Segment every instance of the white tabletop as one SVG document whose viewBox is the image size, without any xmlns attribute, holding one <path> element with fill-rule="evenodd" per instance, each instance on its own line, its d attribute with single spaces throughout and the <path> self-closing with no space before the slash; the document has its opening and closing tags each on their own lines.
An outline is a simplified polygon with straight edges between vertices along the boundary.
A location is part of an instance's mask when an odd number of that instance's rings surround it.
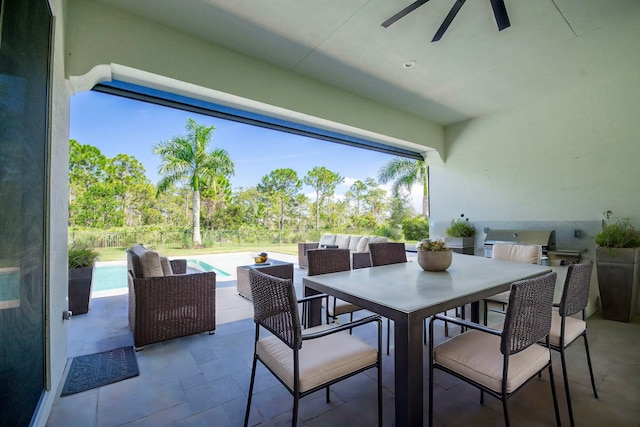
<svg viewBox="0 0 640 427">
<path fill-rule="evenodd" d="M 470 295 L 477 300 L 506 290 L 512 282 L 526 278 L 537 276 L 551 271 L 549 267 L 537 265 L 497 260 L 476 256 L 458 254 L 454 253 L 452 265 L 444 272 L 424 272 L 417 262 L 410 262 L 307 277 L 304 281 L 305 285 L 355 303 L 371 310 L 377 306 L 384 307 L 407 314 L 426 309 L 424 316 L 440 312 L 444 308 L 451 308 L 469 302 Z"/>
</svg>

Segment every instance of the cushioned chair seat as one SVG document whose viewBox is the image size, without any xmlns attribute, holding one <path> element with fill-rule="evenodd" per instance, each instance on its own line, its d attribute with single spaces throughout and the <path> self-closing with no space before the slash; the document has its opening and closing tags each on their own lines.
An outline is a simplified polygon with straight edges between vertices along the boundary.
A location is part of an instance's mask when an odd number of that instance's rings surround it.
<svg viewBox="0 0 640 427">
<path fill-rule="evenodd" d="M 330 317 L 335 317 L 344 314 L 351 313 L 355 311 L 361 310 L 361 307 L 339 299 L 336 299 L 335 306 L 335 313 L 334 310 L 333 304 L 329 304 L 328 313 Z M 330 300 L 333 301 L 333 298 Z"/>
<path fill-rule="evenodd" d="M 378 350 L 344 332 L 340 332 L 313 340 L 304 341 L 302 347 L 299 352 L 300 364 L 299 376 L 300 380 L 300 392 L 303 393 L 316 387 L 334 380 L 354 371 L 376 364 Z M 282 380 L 293 389 L 293 359 L 291 349 L 274 335 L 258 341 L 256 351 L 261 360 Z M 305 335 L 315 332 L 326 327 L 305 329 Z"/>
<path fill-rule="evenodd" d="M 586 328 L 586 322 L 580 319 L 573 317 L 566 317 L 565 322 L 565 345 L 572 342 L 581 335 Z M 560 347 L 561 323 L 561 317 L 556 309 L 552 314 L 552 323 L 549 337 L 550 341 L 550 344 L 555 346 Z"/>
<path fill-rule="evenodd" d="M 503 367 L 503 356 L 500 352 L 500 337 L 475 330 L 471 330 L 455 337 L 434 348 L 434 359 L 438 364 L 462 374 L 468 378 L 497 392 L 501 392 L 501 382 Z M 509 367 L 507 385 L 507 393 L 511 393 L 548 364 L 549 360 L 549 350 L 540 345 L 532 345 L 526 349 L 511 356 L 509 360 Z"/>
</svg>

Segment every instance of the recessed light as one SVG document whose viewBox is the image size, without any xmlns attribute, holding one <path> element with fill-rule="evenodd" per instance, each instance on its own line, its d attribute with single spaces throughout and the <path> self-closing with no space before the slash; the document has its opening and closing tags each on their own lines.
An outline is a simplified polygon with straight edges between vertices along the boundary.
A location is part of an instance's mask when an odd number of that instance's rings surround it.
<svg viewBox="0 0 640 427">
<path fill-rule="evenodd" d="M 411 68 L 415 66 L 416 65 L 416 61 L 415 60 L 411 60 L 404 62 L 403 65 L 402 64 L 403 68 Z"/>
</svg>

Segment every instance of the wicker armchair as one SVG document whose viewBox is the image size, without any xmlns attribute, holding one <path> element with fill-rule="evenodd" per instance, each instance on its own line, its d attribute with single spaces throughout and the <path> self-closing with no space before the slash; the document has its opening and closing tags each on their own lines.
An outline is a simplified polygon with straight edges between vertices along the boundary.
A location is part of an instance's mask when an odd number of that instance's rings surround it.
<svg viewBox="0 0 640 427">
<path fill-rule="evenodd" d="M 171 260 L 171 266 L 175 275 L 159 277 L 142 277 L 139 257 L 147 250 L 137 244 L 134 248 L 127 250 L 129 302 L 129 326 L 132 332 L 136 350 L 140 350 L 144 345 L 207 331 L 211 333 L 215 332 L 215 308 L 216 276 L 215 272 L 186 274 L 186 260 Z"/>
<path fill-rule="evenodd" d="M 549 345 L 553 298 L 557 273 L 553 272 L 541 276 L 516 282 L 512 284 L 508 302 L 503 332 L 468 321 L 440 315 L 433 316 L 429 326 L 429 426 L 433 426 L 434 408 L 434 369 L 442 370 L 480 389 L 480 402 L 484 403 L 484 392 L 499 399 L 502 403 L 505 426 L 510 424 L 507 400 L 532 379 L 541 374 L 543 370 L 548 369 L 557 426 L 561 425 Z M 470 330 L 434 347 L 433 326 L 436 320 L 443 320 L 461 325 Z M 545 344 L 537 343 L 543 339 Z"/>
</svg>

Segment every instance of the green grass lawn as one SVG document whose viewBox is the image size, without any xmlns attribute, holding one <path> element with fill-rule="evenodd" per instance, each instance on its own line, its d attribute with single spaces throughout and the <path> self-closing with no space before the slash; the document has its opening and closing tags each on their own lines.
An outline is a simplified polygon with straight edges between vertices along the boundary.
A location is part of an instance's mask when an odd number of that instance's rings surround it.
<svg viewBox="0 0 640 427">
<path fill-rule="evenodd" d="M 155 250 L 166 256 L 174 257 L 185 256 L 191 256 L 201 254 L 228 253 L 235 252 L 275 252 L 293 255 L 297 255 L 297 244 L 249 244 L 243 245 L 235 243 L 224 244 L 224 245 L 206 248 L 190 249 L 184 249 L 169 245 L 145 246 L 149 249 Z M 100 253 L 99 261 L 126 261 L 126 248 L 97 248 Z"/>
</svg>

